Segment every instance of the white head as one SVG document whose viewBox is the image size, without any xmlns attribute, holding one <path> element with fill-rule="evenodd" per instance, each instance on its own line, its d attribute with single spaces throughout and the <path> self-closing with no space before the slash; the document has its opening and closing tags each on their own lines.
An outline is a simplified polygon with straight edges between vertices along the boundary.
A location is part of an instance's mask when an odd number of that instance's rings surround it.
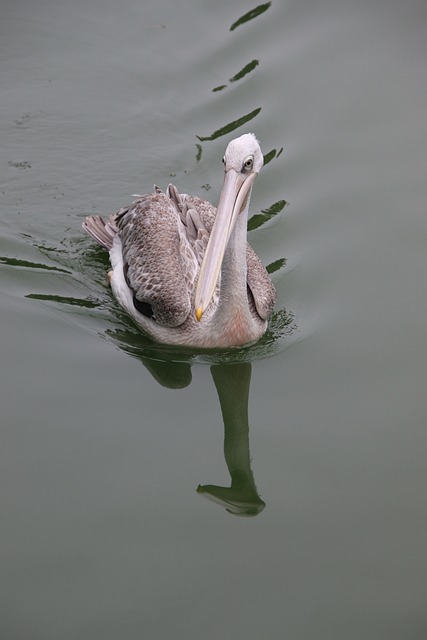
<svg viewBox="0 0 427 640">
<path fill-rule="evenodd" d="M 253 172 L 258 174 L 263 164 L 263 155 L 257 139 L 253 133 L 249 133 L 243 135 L 238 138 L 232 140 L 228 145 L 225 152 L 223 160 L 226 172 L 232 168 L 238 173 L 248 174 Z"/>
</svg>

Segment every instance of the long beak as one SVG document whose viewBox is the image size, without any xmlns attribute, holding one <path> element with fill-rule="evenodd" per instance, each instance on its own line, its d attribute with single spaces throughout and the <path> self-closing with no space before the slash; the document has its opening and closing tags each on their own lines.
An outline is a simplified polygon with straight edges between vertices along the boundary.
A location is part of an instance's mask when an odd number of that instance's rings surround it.
<svg viewBox="0 0 427 640">
<path fill-rule="evenodd" d="M 231 234 L 238 216 L 247 206 L 248 197 L 257 174 L 256 171 L 246 175 L 237 172 L 233 169 L 229 169 L 226 173 L 217 209 L 217 213 L 201 267 L 195 295 L 196 316 L 199 321 L 211 300 L 217 284 L 226 248 Z"/>
</svg>

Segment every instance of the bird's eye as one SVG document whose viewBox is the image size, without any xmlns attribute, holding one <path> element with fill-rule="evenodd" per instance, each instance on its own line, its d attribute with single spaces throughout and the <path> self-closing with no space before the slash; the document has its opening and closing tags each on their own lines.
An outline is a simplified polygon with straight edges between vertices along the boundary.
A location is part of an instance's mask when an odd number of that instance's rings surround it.
<svg viewBox="0 0 427 640">
<path fill-rule="evenodd" d="M 225 166 L 225 155 L 222 159 L 222 162 Z"/>
<path fill-rule="evenodd" d="M 245 160 L 243 167 L 243 171 L 246 172 L 252 170 L 253 164 L 253 157 L 251 156 Z"/>
</svg>

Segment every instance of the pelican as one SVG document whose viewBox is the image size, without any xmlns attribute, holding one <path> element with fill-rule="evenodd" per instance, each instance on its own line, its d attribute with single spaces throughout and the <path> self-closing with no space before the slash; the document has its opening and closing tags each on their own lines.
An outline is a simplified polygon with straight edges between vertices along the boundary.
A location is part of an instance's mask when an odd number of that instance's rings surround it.
<svg viewBox="0 0 427 640">
<path fill-rule="evenodd" d="M 95 240 L 109 251 L 111 268 L 108 275 L 113 294 L 119 303 L 147 336 L 159 343 L 205 348 L 221 348 L 241 346 L 256 341 L 265 333 L 276 299 L 275 289 L 266 270 L 247 240 L 247 226 L 249 203 L 253 184 L 263 164 L 263 156 L 255 134 L 248 133 L 228 143 L 223 159 L 225 174 L 217 209 L 204 199 L 180 193 L 170 184 L 164 194 L 157 186 L 154 193 L 140 196 L 132 203 L 106 219 L 96 216 L 88 216 L 83 223 L 84 230 Z"/>
</svg>

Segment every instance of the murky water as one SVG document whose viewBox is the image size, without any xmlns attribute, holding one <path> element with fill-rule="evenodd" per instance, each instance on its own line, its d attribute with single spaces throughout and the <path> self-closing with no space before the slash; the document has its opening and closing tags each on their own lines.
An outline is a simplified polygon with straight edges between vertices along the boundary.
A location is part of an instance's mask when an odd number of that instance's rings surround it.
<svg viewBox="0 0 427 640">
<path fill-rule="evenodd" d="M 427 12 L 422 2 L 274 2 L 256 6 L 246 2 L 173 2 L 20 0 L 3 4 L 1 22 L 1 176 L 0 300 L 1 308 L 1 525 L 2 583 L 0 631 L 9 640 L 236 638 L 420 639 L 426 636 L 426 376 L 427 372 L 426 197 Z M 182 190 L 217 200 L 221 183 L 223 150 L 232 137 L 251 130 L 259 137 L 268 161 L 257 181 L 253 196 L 250 241 L 272 273 L 278 292 L 278 310 L 266 339 L 252 348 L 216 354 L 158 348 L 141 336 L 112 299 L 106 282 L 107 258 L 80 230 L 86 214 L 114 212 L 135 194 L 172 181 Z"/>
</svg>

